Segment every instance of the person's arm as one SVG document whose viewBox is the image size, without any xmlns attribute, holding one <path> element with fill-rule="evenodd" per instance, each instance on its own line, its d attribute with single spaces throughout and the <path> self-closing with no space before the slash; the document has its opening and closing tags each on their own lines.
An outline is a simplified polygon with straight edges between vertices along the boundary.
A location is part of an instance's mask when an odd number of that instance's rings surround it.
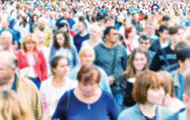
<svg viewBox="0 0 190 120">
<path fill-rule="evenodd" d="M 155 54 L 154 58 L 153 58 L 151 63 L 149 67 L 150 69 L 151 70 L 156 71 L 160 70 L 161 66 L 160 63 L 160 59 L 159 58 L 160 52 L 159 51 Z"/>
</svg>

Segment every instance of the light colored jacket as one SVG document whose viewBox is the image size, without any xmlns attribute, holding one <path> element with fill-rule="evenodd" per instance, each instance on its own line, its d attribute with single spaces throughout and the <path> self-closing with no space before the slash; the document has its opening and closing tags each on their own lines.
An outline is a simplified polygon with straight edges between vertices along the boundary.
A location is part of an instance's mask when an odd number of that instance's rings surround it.
<svg viewBox="0 0 190 120">
<path fill-rule="evenodd" d="M 145 116 L 142 114 L 139 108 L 139 104 L 138 104 L 134 105 L 134 106 L 123 111 L 119 116 L 118 120 L 146 120 Z M 156 116 L 156 120 L 165 120 L 165 119 L 173 114 L 173 112 L 172 112 L 167 109 L 163 107 L 157 106 Z"/>
</svg>

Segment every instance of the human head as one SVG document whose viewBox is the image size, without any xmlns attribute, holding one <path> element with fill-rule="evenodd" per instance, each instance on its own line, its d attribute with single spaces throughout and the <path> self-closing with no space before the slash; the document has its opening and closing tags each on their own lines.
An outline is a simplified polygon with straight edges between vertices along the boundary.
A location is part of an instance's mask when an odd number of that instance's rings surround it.
<svg viewBox="0 0 190 120">
<path fill-rule="evenodd" d="M 112 18 L 107 18 L 107 20 L 106 18 L 104 22 L 105 26 L 106 27 L 114 26 L 114 20 L 110 19 Z"/>
<path fill-rule="evenodd" d="M 42 46 L 45 40 L 45 36 L 44 33 L 40 31 L 37 31 L 34 33 L 37 39 L 37 41 L 40 48 L 41 44 Z"/>
<path fill-rule="evenodd" d="M 155 26 L 153 22 L 148 22 L 147 21 L 146 26 L 145 30 L 146 28 L 146 34 L 149 36 L 153 36 L 151 35 L 155 34 Z"/>
<path fill-rule="evenodd" d="M 163 76 L 163 79 L 165 83 L 165 93 L 170 95 L 172 97 L 176 96 L 174 94 L 174 81 L 172 76 L 169 72 L 165 71 L 159 71 L 158 73 L 162 78 Z"/>
<path fill-rule="evenodd" d="M 39 20 L 39 27 L 41 28 L 45 28 L 46 24 L 46 19 L 44 17 L 40 17 Z"/>
<path fill-rule="evenodd" d="M 168 25 L 168 21 L 169 22 L 171 18 L 167 15 L 164 15 L 162 18 L 162 24 L 164 25 Z"/>
<path fill-rule="evenodd" d="M 12 34 L 8 31 L 4 31 L 1 35 L 0 37 L 2 42 L 5 44 L 7 44 L 5 45 L 9 48 L 12 44 L 13 38 Z"/>
<path fill-rule="evenodd" d="M 100 72 L 97 67 L 92 64 L 91 65 L 87 64 L 89 65 L 83 65 L 79 71 L 77 77 L 78 82 L 88 83 L 89 82 L 94 82 L 98 84 L 99 84 L 101 75 L 100 76 Z M 95 80 L 94 78 L 95 76 Z"/>
<path fill-rule="evenodd" d="M 50 63 L 51 67 L 51 71 L 53 74 L 54 75 L 60 73 L 63 75 L 67 75 L 69 67 L 68 66 L 68 62 L 67 58 L 63 57 L 65 56 L 57 55 L 59 56 L 54 56 L 51 61 L 51 65 Z M 61 60 L 62 63 L 60 63 Z"/>
<path fill-rule="evenodd" d="M 163 88 L 164 89 L 164 87 L 165 86 L 163 78 L 158 75 L 157 73 L 152 71 L 147 70 L 145 71 L 144 71 L 139 75 L 136 77 L 136 80 L 133 87 L 132 93 L 134 101 L 140 104 L 144 104 L 148 102 L 149 102 L 151 101 L 147 98 L 149 98 L 148 92 L 151 88 L 151 90 Z M 164 94 L 164 90 L 163 91 L 161 95 L 161 93 L 159 94 L 154 94 L 158 96 L 157 97 L 155 101 L 154 100 L 152 101 L 156 102 L 151 104 L 161 104 L 163 100 Z"/>
<path fill-rule="evenodd" d="M 37 50 L 38 48 L 38 44 L 36 36 L 33 34 L 29 33 L 25 35 L 21 43 L 21 46 L 22 50 L 26 51 L 27 53 L 28 49 L 26 45 L 27 43 L 31 42 L 35 44 L 35 46 L 33 50 Z"/>
<path fill-rule="evenodd" d="M 93 38 L 101 37 L 100 36 L 102 31 L 100 27 L 97 25 L 92 25 L 90 29 L 90 37 Z M 93 39 L 95 40 L 97 39 Z"/>
<path fill-rule="evenodd" d="M 69 25 L 67 21 L 61 21 L 59 25 L 58 26 L 58 30 L 61 30 L 67 33 L 69 33 Z"/>
<path fill-rule="evenodd" d="M 190 65 L 190 47 L 183 47 L 179 48 L 179 50 L 177 52 L 177 56 L 176 54 L 177 57 L 179 66 L 186 69 L 186 70 L 189 69 Z"/>
<path fill-rule="evenodd" d="M 9 20 L 3 20 L 2 22 L 2 26 L 6 31 L 9 27 Z"/>
<path fill-rule="evenodd" d="M 117 31 L 115 27 L 111 26 L 110 27 L 106 27 L 106 29 L 104 31 L 104 35 L 106 39 L 106 42 L 109 42 L 114 44 L 118 42 L 118 38 L 119 36 Z"/>
<path fill-rule="evenodd" d="M 0 109 L 0 119 L 5 120 L 27 120 L 34 119 L 34 116 L 33 118 L 32 113 L 27 106 L 27 105 L 25 101 L 24 102 L 21 96 L 20 96 L 15 92 L 11 90 L 6 90 L 8 91 L 1 91 L 0 94 L 0 104 L 1 102 Z"/>
<path fill-rule="evenodd" d="M 39 18 L 37 14 L 34 13 L 31 18 L 31 23 L 35 23 L 33 22 L 38 21 Z"/>
<path fill-rule="evenodd" d="M 78 32 L 81 33 L 86 30 L 87 30 L 87 23 L 85 22 L 79 22 L 77 28 Z"/>
<path fill-rule="evenodd" d="M 144 51 L 148 51 L 148 50 L 151 45 L 151 41 L 149 37 L 145 35 L 141 35 L 139 39 L 139 46 L 143 48 L 144 49 L 146 50 Z"/>
<path fill-rule="evenodd" d="M 92 64 L 95 59 L 95 53 L 93 48 L 91 47 L 85 46 L 83 47 L 82 47 L 79 53 L 79 58 L 82 65 L 88 64 Z"/>
<path fill-rule="evenodd" d="M 17 60 L 16 56 L 12 53 L 8 51 L 4 51 L 0 52 L 0 57 L 4 59 L 0 59 L 0 88 L 1 86 L 1 85 L 5 85 L 10 82 L 11 82 L 10 80 L 13 76 L 14 78 L 14 75 L 16 71 L 17 64 Z"/>
<path fill-rule="evenodd" d="M 183 41 L 183 33 L 184 31 L 182 27 L 178 26 L 173 26 L 169 28 L 169 31 L 170 39 L 172 42 L 172 44 L 176 45 L 177 43 Z"/>
<path fill-rule="evenodd" d="M 162 25 L 158 28 L 160 29 L 158 30 L 160 38 L 166 41 L 169 40 L 169 30 L 168 26 L 164 25 Z"/>
<path fill-rule="evenodd" d="M 70 48 L 71 44 L 70 42 L 69 35 L 65 32 L 61 31 L 63 30 L 59 30 L 55 33 L 54 37 L 53 46 L 57 49 L 61 48 L 62 47 L 66 48 Z"/>
<path fill-rule="evenodd" d="M 136 31 L 135 27 L 131 27 L 133 26 L 126 28 L 125 29 L 125 38 L 128 39 L 134 39 L 134 38 L 136 35 Z"/>
<path fill-rule="evenodd" d="M 127 72 L 130 76 L 128 77 L 134 77 L 136 74 L 136 70 L 137 72 L 135 65 L 134 66 L 135 59 L 137 55 L 137 52 L 139 55 L 139 53 L 145 56 L 141 56 L 143 57 L 142 60 L 140 60 L 138 61 L 145 62 L 144 68 L 143 66 L 141 71 L 148 70 L 148 59 L 147 52 L 142 48 L 135 48 L 130 55 L 127 63 L 127 65 L 128 63 Z"/>
<path fill-rule="evenodd" d="M 99 87 L 100 76 L 100 72 L 98 68 L 92 64 L 88 65 L 90 64 L 86 65 L 83 65 L 80 69 L 77 76 L 78 84 L 78 86 L 83 95 L 88 97 L 93 95 L 97 92 L 96 91 Z"/>
</svg>

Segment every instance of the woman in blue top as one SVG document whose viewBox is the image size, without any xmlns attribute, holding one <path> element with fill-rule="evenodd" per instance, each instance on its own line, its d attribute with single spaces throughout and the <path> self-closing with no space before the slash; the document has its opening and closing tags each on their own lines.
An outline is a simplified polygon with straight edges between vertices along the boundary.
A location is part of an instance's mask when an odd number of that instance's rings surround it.
<svg viewBox="0 0 190 120">
<path fill-rule="evenodd" d="M 57 55 L 61 55 L 67 58 L 69 63 L 69 67 L 72 68 L 73 68 L 79 63 L 78 56 L 76 48 L 72 45 L 71 44 L 69 37 L 69 35 L 67 33 L 60 30 L 56 32 L 54 36 L 54 39 L 53 44 L 50 51 L 50 62 L 52 58 L 52 57 Z"/>
<path fill-rule="evenodd" d="M 52 118 L 54 120 L 58 120 L 56 119 L 63 120 L 80 120 L 78 119 L 85 120 L 117 120 L 119 113 L 116 102 L 111 94 L 107 92 L 100 89 L 99 86 L 100 77 L 100 73 L 97 67 L 91 64 L 92 65 L 86 65 L 82 66 L 79 72 L 77 77 L 78 81 L 78 87 L 74 89 L 73 89 L 62 96 L 58 104 L 55 112 Z"/>
<path fill-rule="evenodd" d="M 172 112 L 165 108 L 158 106 L 161 105 L 164 99 L 165 95 L 164 86 L 165 86 L 163 78 L 158 75 L 157 73 L 152 71 L 147 70 L 142 72 L 141 73 L 141 74 L 136 77 L 136 80 L 133 87 L 133 93 L 132 93 L 134 100 L 138 103 L 134 106 L 123 111 L 120 115 L 118 119 L 119 120 L 163 120 L 172 115 Z"/>
</svg>

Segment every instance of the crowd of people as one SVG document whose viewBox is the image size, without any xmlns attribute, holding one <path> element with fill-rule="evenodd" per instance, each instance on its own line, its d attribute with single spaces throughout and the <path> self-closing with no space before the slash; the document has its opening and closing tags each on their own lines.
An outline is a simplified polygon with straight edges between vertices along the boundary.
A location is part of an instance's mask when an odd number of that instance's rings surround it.
<svg viewBox="0 0 190 120">
<path fill-rule="evenodd" d="M 0 102 L 0 119 L 5 120 L 67 120 L 168 120 L 190 120 L 190 73 L 188 70 L 190 66 L 190 2 L 182 0 L 174 0 L 170 1 L 164 0 L 159 1 L 143 0 L 87 0 L 71 1 L 67 0 L 53 1 L 46 0 L 42 1 L 38 0 L 32 1 L 2 1 L 0 5 Z"/>
</svg>

